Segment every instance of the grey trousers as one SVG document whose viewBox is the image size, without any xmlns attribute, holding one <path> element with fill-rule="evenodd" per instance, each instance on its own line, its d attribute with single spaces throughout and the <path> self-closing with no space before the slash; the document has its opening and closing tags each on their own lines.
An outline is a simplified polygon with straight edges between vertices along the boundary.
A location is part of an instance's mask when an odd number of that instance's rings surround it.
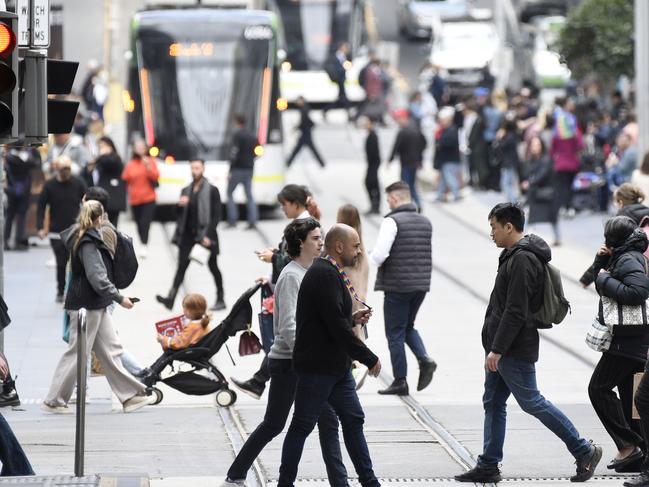
<svg viewBox="0 0 649 487">
<path fill-rule="evenodd" d="M 112 390 L 122 404 L 133 396 L 145 394 L 145 386 L 129 374 L 122 365 L 121 357 L 123 349 L 112 323 L 112 319 L 106 308 L 98 310 L 89 310 L 86 315 L 87 337 L 86 347 L 88 356 L 94 351 L 104 371 L 107 380 Z M 70 311 L 70 337 L 68 350 L 62 356 L 56 368 L 50 389 L 45 400 L 48 405 L 55 406 L 63 406 L 67 404 L 76 384 L 77 348 L 77 333 L 78 311 Z"/>
</svg>

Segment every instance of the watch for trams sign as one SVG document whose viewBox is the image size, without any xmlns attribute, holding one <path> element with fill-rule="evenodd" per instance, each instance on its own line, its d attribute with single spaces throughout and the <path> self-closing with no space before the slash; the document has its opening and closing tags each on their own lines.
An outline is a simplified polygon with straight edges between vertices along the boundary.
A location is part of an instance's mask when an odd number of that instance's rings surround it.
<svg viewBox="0 0 649 487">
<path fill-rule="evenodd" d="M 30 45 L 33 47 L 48 47 L 50 43 L 50 18 L 49 20 L 50 9 L 49 0 L 31 0 L 31 28 Z"/>
</svg>

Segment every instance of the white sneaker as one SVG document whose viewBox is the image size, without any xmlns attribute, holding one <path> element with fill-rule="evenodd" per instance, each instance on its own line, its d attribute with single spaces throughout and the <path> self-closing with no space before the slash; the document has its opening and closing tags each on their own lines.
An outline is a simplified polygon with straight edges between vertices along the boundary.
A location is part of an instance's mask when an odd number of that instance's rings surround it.
<svg viewBox="0 0 649 487">
<path fill-rule="evenodd" d="M 226 479 L 220 485 L 220 487 L 244 487 L 245 485 L 245 480 L 233 480 L 226 477 Z"/>
<path fill-rule="evenodd" d="M 49 268 L 55 268 L 56 266 L 56 262 L 55 258 L 51 258 L 47 260 L 45 265 Z"/>
<path fill-rule="evenodd" d="M 148 248 L 146 245 L 142 245 L 139 249 L 139 253 L 138 254 L 140 258 L 145 259 L 147 258 L 148 254 Z"/>
<path fill-rule="evenodd" d="M 356 383 L 356 390 L 359 390 L 363 385 L 368 374 L 369 370 L 366 366 L 358 362 L 352 370 L 352 375 Z"/>
<path fill-rule="evenodd" d="M 144 396 L 136 395 L 129 399 L 123 403 L 123 409 L 124 413 L 128 413 L 133 412 L 145 406 L 153 404 L 156 399 L 152 396 Z"/>
<path fill-rule="evenodd" d="M 73 414 L 73 412 L 67 405 L 63 406 L 54 406 L 50 405 L 45 402 L 44 401 L 41 405 L 41 409 L 46 412 L 54 414 Z"/>
</svg>

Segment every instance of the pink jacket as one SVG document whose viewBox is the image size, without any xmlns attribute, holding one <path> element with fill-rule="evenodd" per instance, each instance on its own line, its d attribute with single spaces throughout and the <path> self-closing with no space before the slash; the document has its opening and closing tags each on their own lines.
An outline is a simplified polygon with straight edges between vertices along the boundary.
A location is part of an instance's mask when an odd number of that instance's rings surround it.
<svg viewBox="0 0 649 487">
<path fill-rule="evenodd" d="M 579 171 L 580 165 L 580 159 L 579 154 L 583 147 L 583 140 L 581 131 L 578 128 L 575 137 L 568 139 L 562 139 L 555 135 L 552 140 L 550 153 L 554 163 L 554 168 L 555 172 L 571 172 L 575 173 Z"/>
</svg>

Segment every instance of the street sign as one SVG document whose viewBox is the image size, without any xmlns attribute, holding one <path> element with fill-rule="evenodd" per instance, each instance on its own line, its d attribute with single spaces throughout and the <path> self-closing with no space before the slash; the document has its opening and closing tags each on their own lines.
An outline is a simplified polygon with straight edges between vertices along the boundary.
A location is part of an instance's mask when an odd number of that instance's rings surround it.
<svg viewBox="0 0 649 487">
<path fill-rule="evenodd" d="M 30 42 L 29 28 L 30 16 L 30 0 L 16 0 L 16 13 L 18 16 L 18 29 L 17 38 L 18 46 L 23 47 L 28 47 Z"/>
<path fill-rule="evenodd" d="M 33 47 L 49 47 L 50 41 L 50 9 L 49 0 L 31 0 L 31 34 L 30 45 Z"/>
</svg>

